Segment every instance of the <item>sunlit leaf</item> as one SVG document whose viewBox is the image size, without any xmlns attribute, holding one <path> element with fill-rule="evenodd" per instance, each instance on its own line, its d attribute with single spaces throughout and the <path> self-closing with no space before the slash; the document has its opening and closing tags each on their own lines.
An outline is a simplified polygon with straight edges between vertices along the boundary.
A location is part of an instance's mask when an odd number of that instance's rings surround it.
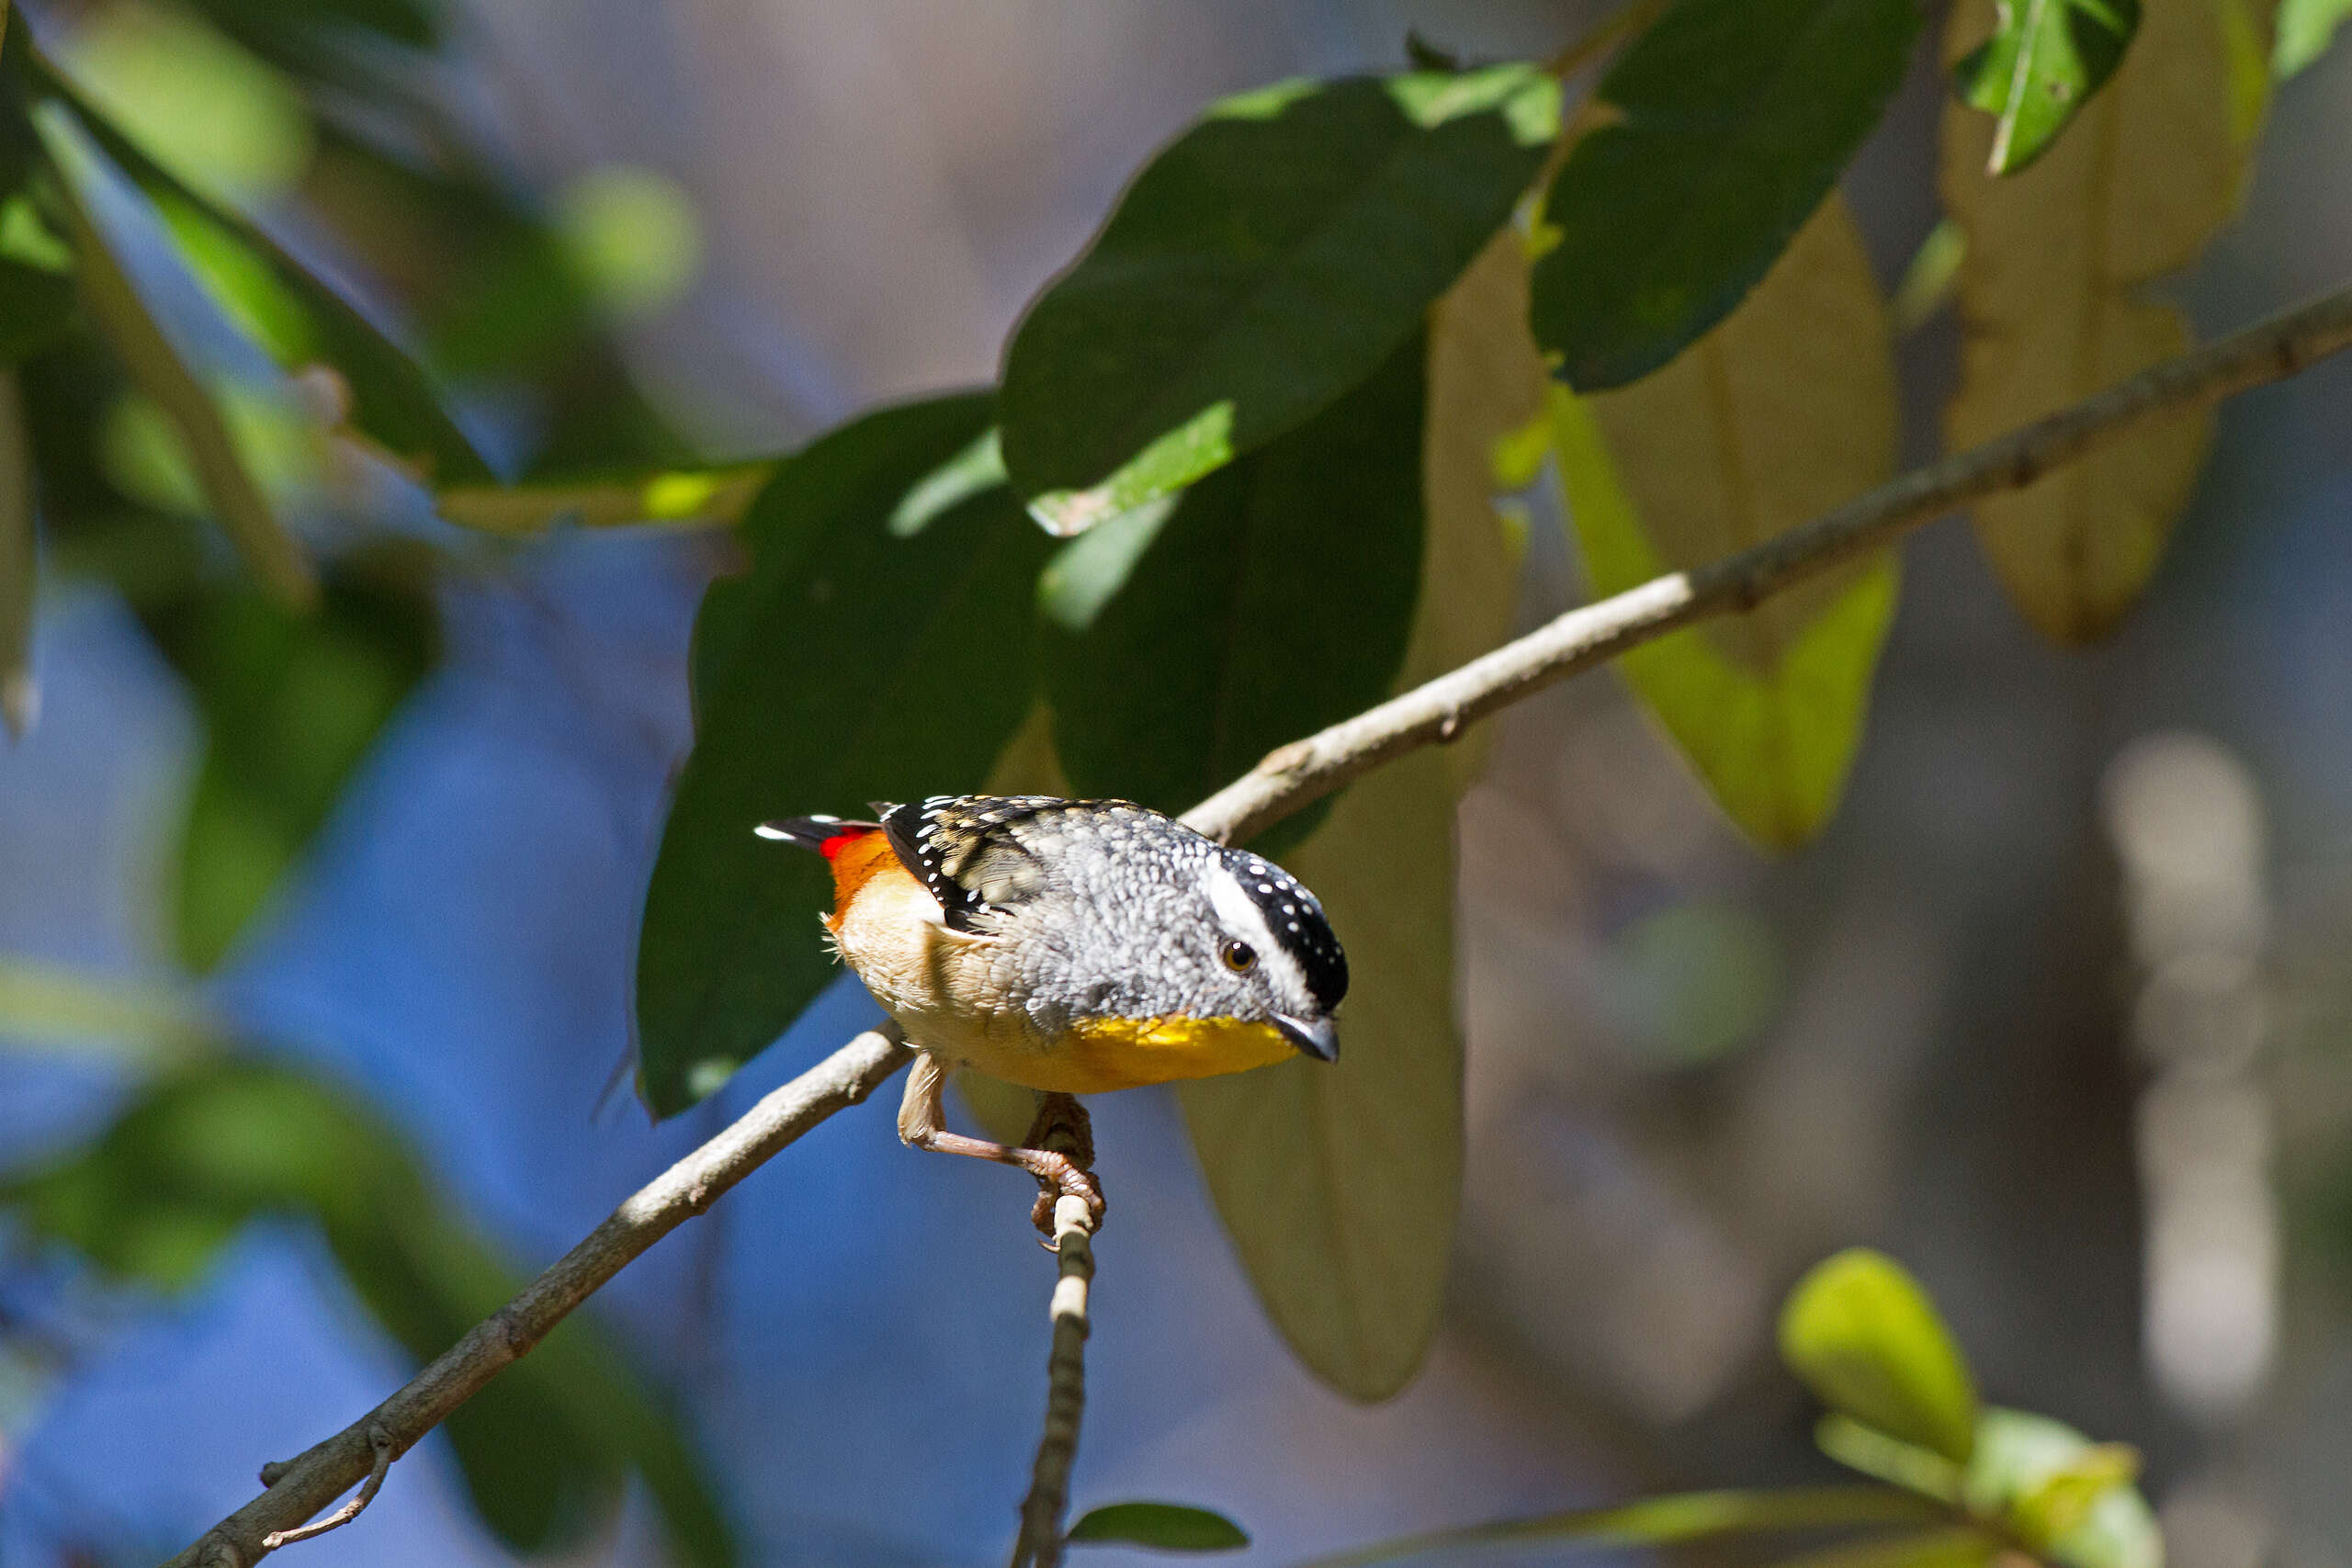
<svg viewBox="0 0 2352 1568">
<path fill-rule="evenodd" d="M 39 712 L 39 689 L 30 661 L 39 570 L 32 458 L 18 382 L 13 373 L 0 369 L 0 724 L 13 739 L 21 739 L 32 728 Z"/>
<path fill-rule="evenodd" d="M 1962 1483 L 1968 1507 L 1981 1517 L 2002 1519 L 2037 1551 L 2068 1568 L 2162 1568 L 2165 1548 L 2152 1514 L 2134 1484 L 2138 1457 L 2128 1449 L 2094 1443 L 2076 1429 L 2049 1417 L 2014 1410 L 1986 1408 L 1977 1423 L 1974 1456 Z"/>
<path fill-rule="evenodd" d="M 1597 596 L 1623 592 L 1670 570 L 1692 569 L 1777 536 L 1884 479 L 1894 465 L 1897 407 L 1888 320 L 1859 236 L 1841 201 L 1832 197 L 1740 308 L 1668 366 L 1628 388 L 1588 398 L 1555 391 L 1559 460 L 1590 590 Z M 1860 742 L 1873 670 L 1895 603 L 1895 565 L 1886 557 L 1818 578 L 1741 615 L 1677 632 L 1627 653 L 1619 665 L 1735 822 L 1759 843 L 1783 849 L 1809 840 L 1834 808 Z"/>
<path fill-rule="evenodd" d="M 1068 545 L 1042 579 L 1045 680 L 1061 764 L 1078 795 L 1129 798 L 1172 814 L 1208 795 L 1275 747 L 1373 705 L 1392 688 L 1413 622 L 1424 547 L 1420 489 L 1425 349 L 1416 335 L 1367 381 L 1309 422 L 1195 484 L 1110 568 L 1100 561 L 1141 518 L 1131 513 Z M 1307 824 L 1295 818 L 1260 848 L 1275 853 Z"/>
<path fill-rule="evenodd" d="M 180 839 L 175 908 L 178 956 L 199 972 L 219 964 L 318 831 L 379 731 L 434 661 L 438 625 L 428 586 L 408 570 L 356 562 L 331 575 L 316 613 L 298 615 L 240 584 L 221 584 L 147 613 L 148 628 L 188 682 L 204 727 L 205 748 Z"/>
<path fill-rule="evenodd" d="M 1996 117 L 1986 170 L 1995 176 L 2017 173 L 2037 159 L 2119 66 L 2139 22 L 2140 0 L 2015 0 L 2002 8 L 1993 36 L 1953 66 L 1953 86 L 1962 102 Z"/>
<path fill-rule="evenodd" d="M 418 1362 L 438 1354 L 513 1295 L 523 1280 L 434 1190 L 397 1134 L 341 1093 L 287 1069 L 224 1062 L 164 1079 L 132 1103 L 101 1138 L 59 1163 L 0 1187 L 0 1205 L 13 1209 L 35 1235 L 72 1246 L 109 1274 L 170 1292 L 193 1284 L 247 1221 L 265 1215 L 315 1223 L 357 1296 L 385 1330 Z M 729 1530 L 688 1441 L 589 1317 L 575 1314 L 533 1351 L 470 1397 L 446 1423 L 469 1494 L 485 1520 L 509 1549 L 528 1553 L 577 1545 L 617 1508 L 627 1471 L 640 1472 L 683 1557 L 703 1568 L 722 1568 L 735 1559 Z"/>
<path fill-rule="evenodd" d="M 1005 369 L 1003 453 L 1016 488 L 1054 531 L 1071 534 L 1182 487 L 1309 419 L 1385 362 L 1504 221 L 1536 170 L 1556 123 L 1557 85 L 1527 66 L 1471 73 L 1285 84 L 1224 103 L 1144 168 L 1086 255 L 1035 302 L 1010 344 Z"/>
<path fill-rule="evenodd" d="M 1070 1526 L 1066 1538 L 1073 1544 L 1121 1544 L 1170 1551 L 1204 1552 L 1242 1549 L 1250 1544 L 1249 1535 L 1226 1517 L 1201 1507 L 1159 1502 L 1132 1502 L 1101 1506 L 1089 1511 Z"/>
<path fill-rule="evenodd" d="M 1862 1473 L 1947 1503 L 1958 1504 L 1961 1495 L 1962 1467 L 1944 1454 L 1896 1438 L 1835 1409 L 1825 1414 L 1815 1427 L 1816 1444 L 1827 1457 Z"/>
<path fill-rule="evenodd" d="M 1333 1066 L 1301 1060 L 1178 1088 L 1211 1193 L 1262 1303 L 1301 1359 L 1333 1386 L 1362 1400 L 1389 1396 L 1419 1367 L 1439 1316 L 1458 1205 L 1462 1151 L 1461 1048 L 1453 987 L 1453 803 L 1476 772 L 1476 756 L 1437 748 L 1392 762 L 1350 788 L 1320 828 L 1283 860 L 1320 898 L 1351 959 L 1351 987 L 1340 1018 L 1341 1060 Z M 1491 497 L 1505 482 L 1525 483 L 1541 446 L 1507 462 L 1510 435 L 1543 393 L 1524 330 L 1523 276 L 1512 233 L 1487 252 L 1430 315 L 1422 442 L 1425 502 L 1421 587 L 1398 685 L 1425 682 L 1501 642 L 1512 624 L 1519 551 Z"/>
<path fill-rule="evenodd" d="M 312 126 L 300 86 L 185 8 L 130 0 L 92 12 L 71 32 L 64 55 L 93 107 L 179 179 L 220 201 L 263 201 L 285 195 L 300 180 L 312 151 Z"/>
<path fill-rule="evenodd" d="M 1573 1510 L 1402 1538 L 1315 1561 L 1302 1568 L 1357 1568 L 1488 1545 L 1543 1542 L 1583 1550 L 1664 1546 L 1723 1537 L 1848 1526 L 1946 1521 L 1950 1511 L 1926 1500 L 1879 1487 L 1844 1486 L 1764 1491 L 1714 1491 L 1662 1495 L 1621 1505 Z"/>
<path fill-rule="evenodd" d="M 1498 503 L 1501 492 L 1526 489 L 1535 479 L 1550 443 L 1545 415 L 1548 378 L 1528 326 L 1528 265 L 1525 241 L 1514 227 L 1498 235 L 1430 312 L 1422 469 L 1430 553 L 1422 573 L 1420 620 L 1426 640 L 1418 654 L 1431 673 L 1455 668 L 1503 643 L 1512 627 L 1526 531 L 1524 516 Z M 1466 789 L 1484 765 L 1492 728 L 1481 724 L 1444 750 L 1455 790 Z"/>
<path fill-rule="evenodd" d="M 693 665 L 697 743 L 676 786 L 647 899 L 639 949 L 637 1003 L 641 1089 L 657 1114 L 671 1114 L 699 1100 L 777 1037 L 839 970 L 826 949 L 815 917 L 831 903 L 823 862 L 752 838 L 760 820 L 816 810 L 859 816 L 873 802 L 975 789 L 1029 711 L 1034 698 L 1035 581 L 1050 545 L 1002 485 L 978 492 L 905 537 L 888 525 L 911 487 L 972 444 L 994 414 L 989 397 L 966 394 L 882 411 L 835 431 L 782 466 L 742 519 L 741 536 L 753 556 L 750 571 L 710 589 L 696 623 Z"/>
<path fill-rule="evenodd" d="M 1946 210 L 1967 234 L 1957 294 L 1963 331 L 1961 386 L 1945 413 L 1946 441 L 1958 451 L 2080 400 L 2190 345 L 2189 321 L 2177 307 L 2148 298 L 2147 285 L 2190 264 L 2235 209 L 2259 113 L 2258 91 L 2250 111 L 2233 64 L 2231 0 L 2166 0 L 2147 5 L 2134 42 L 2110 82 L 2082 111 L 2077 124 L 2028 171 L 1997 180 L 1985 174 L 1993 122 L 1956 102 L 1943 112 L 1939 184 Z M 2109 631 L 2144 588 L 2191 493 L 2211 438 L 2211 413 L 2199 410 L 2157 418 L 2018 491 L 1976 503 L 1977 536 L 2012 599 L 2043 634 L 2062 642 L 2089 639 Z M 1993 0 L 1967 0 L 1951 11 L 1947 52 L 1960 56 L 1987 36 L 1995 23 Z"/>
<path fill-rule="evenodd" d="M 1350 959 L 1351 987 L 1340 1018 L 1340 1058 L 1332 1065 L 1299 1058 L 1247 1073 L 1183 1082 L 1176 1087 L 1212 1196 L 1260 1299 L 1295 1351 L 1322 1379 L 1350 1397 L 1372 1401 L 1396 1394 L 1419 1368 L 1438 1323 L 1459 1203 L 1463 1137 L 1462 1050 L 1453 994 L 1454 791 L 1443 755 L 1425 749 L 1387 765 L 1352 785 L 1320 828 L 1283 863 L 1317 894 Z"/>
<path fill-rule="evenodd" d="M 220 524 L 262 582 L 290 604 L 309 604 L 317 592 L 311 568 L 278 514 L 268 479 L 257 471 L 251 442 L 233 427 L 230 408 L 243 409 L 254 423 L 298 432 L 309 423 L 305 411 L 259 350 L 232 328 L 182 263 L 155 211 L 63 106 L 51 101 L 36 109 L 35 123 L 65 190 L 85 305 L 140 386 L 171 418 Z"/>
<path fill-rule="evenodd" d="M 2276 79 L 2283 80 L 2301 72 L 2325 52 L 2339 25 L 2352 11 L 2352 0 L 2280 0 L 2276 12 L 2276 33 L 2270 70 Z"/>
<path fill-rule="evenodd" d="M 1825 1260 L 1797 1283 L 1783 1307 L 1778 1330 L 1781 1353 L 1790 1367 L 1826 1404 L 1895 1438 L 1930 1449 L 1959 1464 L 1969 1461 L 1976 1438 L 1977 1402 L 1968 1369 L 1928 1295 L 1898 1263 L 1869 1249 L 1853 1248 Z"/>
<path fill-rule="evenodd" d="M 460 486 L 439 491 L 435 501 L 442 517 L 464 526 L 509 536 L 535 536 L 558 526 L 601 528 L 635 525 L 728 525 L 737 523 L 775 468 L 773 461 L 704 469 L 680 470 L 614 478 L 546 480 L 514 486 Z"/>
<path fill-rule="evenodd" d="M 1906 0 L 1679 0 L 1611 65 L 1598 87 L 1599 121 L 1580 136 L 1547 193 L 1544 219 L 1557 241 L 1536 264 L 1532 319 L 1538 342 L 1561 358 L 1560 374 L 1582 393 L 1620 387 L 1666 364 L 1738 304 L 1817 207 L 1902 79 L 1919 23 L 1919 8 Z"/>
</svg>

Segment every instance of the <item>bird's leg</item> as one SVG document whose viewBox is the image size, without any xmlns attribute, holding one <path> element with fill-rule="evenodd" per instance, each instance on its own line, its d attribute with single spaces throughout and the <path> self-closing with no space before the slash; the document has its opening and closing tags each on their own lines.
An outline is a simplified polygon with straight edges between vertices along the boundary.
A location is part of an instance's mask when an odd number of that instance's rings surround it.
<svg viewBox="0 0 2352 1568">
<path fill-rule="evenodd" d="M 917 1148 L 987 1159 L 1028 1170 L 1045 1190 L 1032 1218 L 1050 1236 L 1053 1199 L 1064 1194 L 1084 1199 L 1099 1224 L 1105 1204 L 1090 1168 L 1092 1160 L 1091 1127 L 1084 1111 L 1068 1095 L 1047 1095 L 1030 1134 L 1032 1142 L 1051 1137 L 1057 1147 L 1015 1146 L 951 1133 L 944 1129 L 944 1098 L 947 1068 L 936 1056 L 919 1053 L 911 1067 L 898 1122 L 901 1142 Z"/>
<path fill-rule="evenodd" d="M 1033 1207 L 1032 1223 L 1047 1236 L 1054 1235 L 1053 1212 L 1057 1198 L 1066 1193 L 1085 1199 L 1099 1227 L 1105 1206 L 1093 1169 L 1095 1153 L 1089 1113 L 1073 1095 L 1051 1092 L 1042 1095 L 1036 1115 L 1023 1140 L 1023 1148 L 1062 1160 L 1069 1171 L 1054 1180 L 1039 1176 L 1040 1194 Z"/>
</svg>

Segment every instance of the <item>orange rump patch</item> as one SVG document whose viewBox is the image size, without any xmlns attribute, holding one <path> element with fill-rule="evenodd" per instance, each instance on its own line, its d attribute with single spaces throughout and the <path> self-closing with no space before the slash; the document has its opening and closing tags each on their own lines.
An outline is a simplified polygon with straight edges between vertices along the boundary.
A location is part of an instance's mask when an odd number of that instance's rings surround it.
<svg viewBox="0 0 2352 1568">
<path fill-rule="evenodd" d="M 822 843 L 820 849 L 830 863 L 834 882 L 836 897 L 832 921 L 838 921 L 860 890 L 876 876 L 894 871 L 907 875 L 883 831 L 876 830 L 839 833 Z"/>
</svg>

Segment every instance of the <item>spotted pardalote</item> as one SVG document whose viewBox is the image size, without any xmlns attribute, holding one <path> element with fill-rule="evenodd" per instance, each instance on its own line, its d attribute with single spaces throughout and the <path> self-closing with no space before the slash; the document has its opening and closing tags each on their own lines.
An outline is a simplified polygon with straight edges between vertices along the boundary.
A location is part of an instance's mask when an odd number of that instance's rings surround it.
<svg viewBox="0 0 2352 1568">
<path fill-rule="evenodd" d="M 1277 865 L 1250 852 L 1223 846 L 1152 810 L 1124 801 L 1029 796 L 940 796 L 876 809 L 876 821 L 807 816 L 762 825 L 761 835 L 818 850 L 831 862 L 836 902 L 822 922 L 837 952 L 922 1055 L 900 1123 L 909 1142 L 1036 1168 L 1017 1150 L 940 1132 L 937 1087 L 945 1068 L 959 1066 L 1056 1095 L 1084 1094 L 1253 1068 L 1301 1054 L 1329 1063 L 1340 1053 L 1334 1015 L 1349 985 L 1346 957 L 1314 895 Z"/>
</svg>

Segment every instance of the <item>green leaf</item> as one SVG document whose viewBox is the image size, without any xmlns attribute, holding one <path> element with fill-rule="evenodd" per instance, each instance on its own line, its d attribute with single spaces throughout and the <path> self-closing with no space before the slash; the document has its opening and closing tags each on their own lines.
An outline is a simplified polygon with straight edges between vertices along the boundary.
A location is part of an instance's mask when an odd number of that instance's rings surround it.
<svg viewBox="0 0 2352 1568">
<path fill-rule="evenodd" d="M 2044 152 L 2076 112 L 2116 70 L 2139 25 L 2140 0 L 2007 0 L 1993 36 L 1954 66 L 1953 85 L 1962 101 L 1996 117 L 1996 129 L 1986 169 L 1993 175 L 2010 175 L 2027 166 Z"/>
<path fill-rule="evenodd" d="M 2270 68 L 2275 80 L 2283 80 L 2301 72 L 2326 51 L 2339 24 L 2352 12 L 2352 0 L 2281 0 L 2275 14 L 2275 35 Z"/>
<path fill-rule="evenodd" d="M 1945 1521 L 1950 1512 L 1923 1499 L 1875 1486 L 1838 1486 L 1770 1491 L 1713 1491 L 1663 1495 L 1615 1506 L 1567 1511 L 1403 1538 L 1316 1561 L 1301 1568 L 1360 1568 L 1439 1552 L 1490 1544 L 1547 1542 L 1584 1549 L 1663 1546 L 1729 1536 L 1886 1523 Z"/>
<path fill-rule="evenodd" d="M 1421 482 L 1424 344 L 1417 333 L 1366 382 L 1305 425 L 1192 487 L 1163 517 L 1133 512 L 1066 546 L 1039 582 L 1045 616 L 1044 670 L 1059 759 L 1080 795 L 1127 797 L 1172 814 L 1206 796 L 1276 747 L 1373 705 L 1392 688 L 1412 624 L 1423 555 Z M 1282 839 L 1260 843 L 1268 853 L 1301 838 L 1318 814 L 1284 823 Z"/>
<path fill-rule="evenodd" d="M 1399 760 L 1356 784 L 1287 863 L 1317 894 L 1350 954 L 1353 986 L 1341 1024 L 1343 1058 L 1332 1066 L 1304 1061 L 1179 1086 L 1179 1097 L 1212 1194 L 1261 1303 L 1295 1353 L 1320 1377 L 1356 1399 L 1381 1399 L 1399 1390 L 1421 1363 L 1442 1312 L 1459 1193 L 1463 1133 L 1461 1043 L 1454 1010 L 1453 804 L 1476 774 L 1478 736 Z M 1525 267 L 1519 234 L 1502 233 L 1430 312 L 1424 440 L 1421 585 L 1398 686 L 1415 685 L 1483 653 L 1509 636 L 1521 550 L 1493 501 L 1497 489 L 1526 482 L 1541 454 L 1502 461 L 1511 435 L 1540 412 L 1546 383 L 1525 327 Z"/>
<path fill-rule="evenodd" d="M 254 439 L 233 427 L 230 409 L 240 410 L 249 429 L 285 436 L 277 445 L 299 451 L 310 422 L 282 378 L 255 372 L 268 362 L 230 323 L 186 268 L 157 214 L 64 106 L 51 101 L 34 110 L 35 126 L 64 187 L 82 294 L 88 310 L 137 383 L 170 416 L 219 521 L 259 580 L 289 604 L 309 605 L 317 586 L 309 563 L 278 515 L 269 479 L 258 471 Z"/>
<path fill-rule="evenodd" d="M 216 254 L 239 258 L 226 265 L 261 267 L 300 304 L 309 344 L 334 367 L 350 389 L 354 425 L 434 481 L 445 484 L 483 484 L 496 478 L 490 464 L 449 413 L 441 391 L 400 333 L 345 283 L 315 270 L 253 218 L 181 181 L 106 119 L 70 70 L 45 56 L 36 56 L 40 74 L 80 109 L 105 150 L 155 199 L 171 201 L 184 236 L 201 230 Z"/>
<path fill-rule="evenodd" d="M 1841 201 L 1833 196 L 1739 309 L 1667 367 L 1629 388 L 1587 398 L 1555 389 L 1555 447 L 1591 592 L 1617 593 L 1673 570 L 1693 569 L 1783 533 L 1881 481 L 1893 470 L 1898 408 L 1887 319 L 1864 250 Z M 1760 844 L 1784 850 L 1811 839 L 1835 807 L 1860 740 L 1873 671 L 1897 599 L 1894 558 L 1885 554 L 1774 597 L 1747 613 L 1677 632 L 1625 654 L 1619 668 L 1688 757 L 1728 816 Z"/>
<path fill-rule="evenodd" d="M 1946 449 L 1961 452 L 2086 398 L 2193 346 L 2192 324 L 2162 280 L 2194 263 L 2237 210 L 2267 95 L 2254 22 L 2241 0 L 2147 6 L 2135 39 L 2110 83 L 2082 111 L 2084 122 L 2026 171 L 2003 179 L 1985 174 L 1994 123 L 1955 101 L 1943 106 L 1938 179 L 1944 209 L 1966 240 L 1954 300 L 1962 330 L 1959 385 L 1943 415 Z M 2212 409 L 2200 406 L 2153 420 L 2024 487 L 1984 498 L 1972 509 L 1979 542 L 2011 599 L 2044 636 L 2070 644 L 2108 635 L 2143 591 L 2193 493 L 2215 430 Z M 1946 51 L 1956 56 L 1993 33 L 2000 9 L 1993 0 L 1956 0 L 1947 14 Z"/>
<path fill-rule="evenodd" d="M 512 1296 L 523 1280 L 445 1203 L 396 1134 L 343 1094 L 289 1070 L 249 1064 L 216 1064 L 164 1079 L 139 1098 L 95 1145 L 0 1190 L 34 1235 L 74 1247 L 107 1273 L 169 1291 L 193 1284 L 243 1224 L 263 1215 L 314 1222 L 355 1291 L 386 1331 L 420 1362 L 437 1354 Z M 590 1319 L 576 1314 L 526 1359 L 508 1368 L 458 1410 L 445 1425 L 481 1517 L 510 1550 L 532 1553 L 578 1545 L 614 1513 L 628 1470 L 641 1472 L 683 1556 L 700 1566 L 722 1568 L 735 1558 L 729 1529 L 684 1437 Z"/>
<path fill-rule="evenodd" d="M 1129 1502 L 1093 1508 L 1070 1526 L 1066 1539 L 1072 1544 L 1117 1543 L 1164 1551 L 1204 1552 L 1241 1549 L 1250 1544 L 1249 1535 L 1226 1517 L 1204 1508 L 1161 1502 Z"/>
<path fill-rule="evenodd" d="M 1827 1412 L 1815 1426 L 1815 1442 L 1826 1456 L 1858 1472 L 1948 1504 L 1958 1504 L 1961 1495 L 1962 1468 L 1943 1454 L 1895 1438 L 1838 1411 Z"/>
<path fill-rule="evenodd" d="M 1783 1306 L 1778 1333 L 1783 1359 L 1825 1404 L 1893 1437 L 1932 1450 L 1957 1463 L 1967 1463 L 1976 1440 L 1976 1397 L 1968 1369 L 1929 1299 L 1909 1274 L 1889 1258 L 1865 1248 L 1853 1248 L 1823 1261 L 1800 1280 Z"/>
<path fill-rule="evenodd" d="M 1306 421 L 1372 374 L 1419 327 L 1422 314 L 1505 222 L 1554 135 L 1558 85 L 1528 66 L 1504 66 L 1458 76 L 1432 73 L 1277 85 L 1224 103 L 1145 167 L 1086 255 L 1037 299 L 1012 339 L 1005 364 L 1003 454 L 1015 487 L 1051 530 L 1069 535 L 1181 488 Z"/>
<path fill-rule="evenodd" d="M 646 524 L 700 526 L 735 525 L 772 475 L 777 464 L 768 461 L 700 469 L 667 470 L 654 473 L 540 480 L 515 486 L 458 486 L 440 491 L 435 497 L 436 508 L 447 521 L 473 529 L 510 536 L 531 536 L 559 526 L 601 528 Z"/>
<path fill-rule="evenodd" d="M 637 999 L 641 1090 L 657 1114 L 670 1115 L 701 1100 L 778 1036 L 838 971 L 823 944 L 815 917 L 831 903 L 823 862 L 752 838 L 758 821 L 813 810 L 863 816 L 870 803 L 976 788 L 1030 709 L 1035 691 L 1035 581 L 1050 545 L 1001 484 L 978 492 L 904 536 L 888 526 L 912 488 L 969 446 L 991 423 L 989 397 L 970 393 L 885 410 L 837 430 L 783 465 L 744 517 L 741 532 L 753 559 L 747 574 L 712 586 L 696 622 L 693 662 L 697 741 L 676 788 L 647 898 L 639 952 Z"/>
<path fill-rule="evenodd" d="M 1984 1568 L 2000 1549 L 2000 1542 L 1984 1531 L 1962 1525 L 1938 1529 L 1907 1532 L 1842 1544 L 1778 1561 L 1772 1568 Z"/>
<path fill-rule="evenodd" d="M 1535 265 L 1532 320 L 1538 343 L 1560 357 L 1559 371 L 1581 393 L 1621 386 L 1666 364 L 1739 303 L 1819 204 L 1902 79 L 1921 17 L 1914 0 L 1679 0 L 1614 62 L 1596 91 L 1600 118 L 1576 143 L 1548 192 L 1545 217 L 1558 241 Z"/>
<path fill-rule="evenodd" d="M 2038 1552 L 2071 1568 L 2163 1568 L 2163 1542 L 2148 1506 L 2132 1483 L 2137 1472 L 2137 1454 L 2120 1446 L 2095 1444 L 2074 1427 L 2046 1416 L 1995 1407 L 1984 1410 L 1976 1425 L 1975 1452 L 1963 1479 L 1962 1495 L 1969 1510 L 1980 1517 L 2002 1520 Z"/>
<path fill-rule="evenodd" d="M 29 731 L 38 715 L 39 691 L 31 663 L 39 568 L 32 457 L 20 389 L 14 371 L 0 370 L 0 724 L 12 739 L 21 739 Z"/>
<path fill-rule="evenodd" d="M 181 834 L 175 909 L 177 954 L 193 969 L 206 972 L 221 959 L 328 818 L 344 786 L 390 717 L 435 660 L 438 624 L 428 587 L 403 558 L 348 563 L 329 576 L 318 611 L 300 616 L 239 583 L 220 583 L 146 613 L 147 627 L 190 685 L 206 733 L 205 750 Z"/>
<path fill-rule="evenodd" d="M 190 997 L 175 988 L 143 984 L 9 955 L 0 955 L 0 1043 L 12 1049 L 103 1052 L 114 1061 L 145 1072 L 212 1055 L 218 1045 L 217 1027 Z"/>
<path fill-rule="evenodd" d="M 29 196 L 21 192 L 0 200 L 0 365 L 14 367 L 56 344 L 76 321 L 72 249 L 51 231 Z"/>
</svg>

